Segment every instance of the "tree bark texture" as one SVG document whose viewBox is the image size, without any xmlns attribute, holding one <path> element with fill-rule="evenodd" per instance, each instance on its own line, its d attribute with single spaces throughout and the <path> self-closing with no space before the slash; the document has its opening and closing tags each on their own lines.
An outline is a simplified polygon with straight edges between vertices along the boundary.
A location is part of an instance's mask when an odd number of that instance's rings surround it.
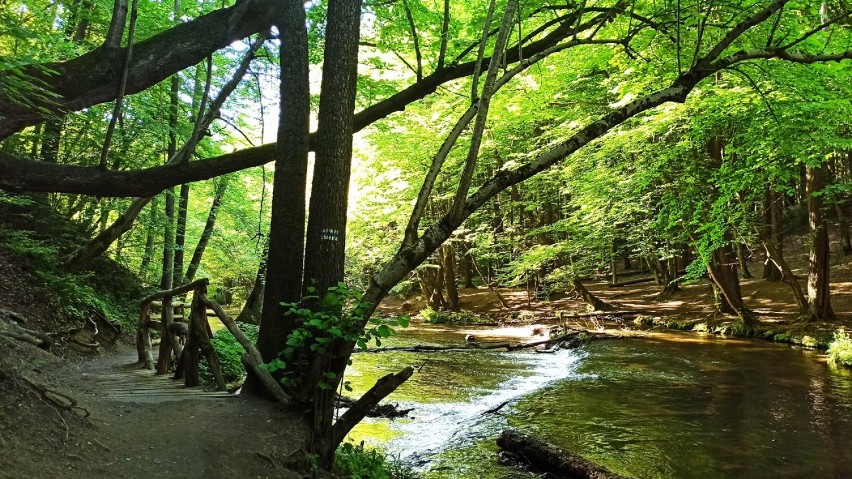
<svg viewBox="0 0 852 479">
<path fill-rule="evenodd" d="M 773 190 L 771 186 L 767 186 L 765 193 L 763 221 L 763 225 L 759 234 L 765 243 L 771 243 L 770 247 L 776 256 L 783 259 L 783 246 L 781 232 L 782 225 L 783 205 L 783 196 L 779 193 Z M 779 281 L 783 280 L 783 274 L 776 262 L 771 260 L 769 248 L 765 248 L 767 253 L 767 260 L 764 264 L 763 274 L 762 277 L 769 281 Z"/>
<path fill-rule="evenodd" d="M 823 211 L 824 204 L 821 192 L 825 185 L 825 166 L 818 167 L 806 166 L 806 188 L 809 228 L 812 244 L 809 259 L 809 270 L 807 290 L 809 309 L 812 319 L 823 320 L 834 320 L 834 313 L 831 305 L 829 277 L 830 266 L 829 259 L 829 243 L 828 230 Z"/>
<path fill-rule="evenodd" d="M 280 89 L 281 99 L 278 135 L 278 147 L 275 163 L 274 192 L 272 202 L 272 214 L 269 237 L 270 246 L 268 256 L 258 348 L 266 362 L 274 358 L 281 352 L 288 335 L 295 327 L 293 320 L 285 318 L 280 303 L 285 302 L 297 302 L 301 299 L 304 257 L 305 217 L 305 202 L 309 140 L 310 93 L 309 84 L 309 68 L 305 12 L 301 3 L 295 0 L 285 0 L 282 5 L 282 11 L 277 20 L 281 35 L 280 59 L 281 73 Z"/>
</svg>

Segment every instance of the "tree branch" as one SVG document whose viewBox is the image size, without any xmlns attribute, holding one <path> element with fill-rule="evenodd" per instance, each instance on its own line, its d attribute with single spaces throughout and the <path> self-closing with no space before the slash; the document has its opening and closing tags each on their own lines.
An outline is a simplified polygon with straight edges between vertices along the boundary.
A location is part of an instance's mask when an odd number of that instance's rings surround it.
<svg viewBox="0 0 852 479">
<path fill-rule="evenodd" d="M 405 368 L 397 373 L 387 375 L 381 378 L 338 419 L 332 427 L 331 438 L 333 444 L 339 444 L 353 427 L 358 423 L 376 406 L 387 396 L 413 375 L 413 370 L 410 366 Z"/>
<path fill-rule="evenodd" d="M 28 126 L 41 122 L 53 114 L 78 110 L 116 98 L 126 49 L 104 46 L 69 61 L 25 66 L 19 74 L 4 72 L 0 74 L 14 74 L 37 86 L 28 91 L 10 90 L 5 83 L 0 88 L 0 140 Z M 273 0 L 241 0 L 234 6 L 214 11 L 189 22 L 183 23 L 135 44 L 125 90 L 128 95 L 144 90 L 177 72 L 197 63 L 219 49 L 226 47 L 234 41 L 269 28 L 280 3 Z"/>
</svg>

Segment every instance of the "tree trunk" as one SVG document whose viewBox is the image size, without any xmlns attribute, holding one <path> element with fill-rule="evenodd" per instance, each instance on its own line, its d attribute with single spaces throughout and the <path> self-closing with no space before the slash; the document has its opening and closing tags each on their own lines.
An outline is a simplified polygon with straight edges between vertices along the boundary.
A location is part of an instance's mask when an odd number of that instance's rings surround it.
<svg viewBox="0 0 852 479">
<path fill-rule="evenodd" d="M 750 279 L 754 277 L 750 272 L 748 268 L 748 259 L 750 255 L 744 243 L 738 241 L 736 245 L 736 251 L 738 263 L 741 270 L 741 277 L 744 279 Z"/>
<path fill-rule="evenodd" d="M 573 283 L 574 288 L 585 302 L 591 307 L 593 311 L 611 311 L 615 309 L 609 304 L 600 299 L 586 289 L 585 287 L 578 279 L 574 278 Z"/>
<path fill-rule="evenodd" d="M 214 196 L 203 231 L 195 248 L 183 280 L 183 285 L 192 282 L 201 262 L 204 253 L 214 230 L 218 211 L 221 205 L 224 194 L 227 188 L 227 178 L 223 176 L 216 185 Z"/>
<path fill-rule="evenodd" d="M 763 221 L 763 226 L 761 229 L 760 235 L 765 243 L 771 243 L 771 248 L 774 252 L 774 256 L 783 258 L 783 246 L 781 234 L 782 222 L 782 195 L 773 190 L 771 186 L 767 186 L 765 193 Z M 779 268 L 776 262 L 769 260 L 772 255 L 766 247 L 767 260 L 764 264 L 763 274 L 763 278 L 769 281 L 779 281 L 783 280 L 783 273 Z"/>
<path fill-rule="evenodd" d="M 766 240 L 763 244 L 767 254 L 767 261 L 772 263 L 782 276 L 782 280 L 790 286 L 795 300 L 799 309 L 800 317 L 806 317 L 810 314 L 807 300 L 798 281 L 786 262 L 781 251 L 776 251 L 774 243 Z"/>
<path fill-rule="evenodd" d="M 173 288 L 174 271 L 175 211 L 175 195 L 174 188 L 166 189 L 164 241 L 160 286 L 161 290 L 169 290 Z M 168 327 L 173 321 L 172 297 L 165 297 L 163 301 L 161 317 L 161 340 L 157 365 L 157 374 L 167 374 L 170 366 L 172 349 L 175 343 L 175 339 Z M 167 158 L 172 158 L 176 152 L 177 146 L 178 107 L 179 81 L 177 76 L 173 76 L 171 81 L 169 117 L 169 140 L 167 148 Z"/>
<path fill-rule="evenodd" d="M 738 264 L 736 254 L 730 244 L 714 250 L 707 266 L 710 278 L 717 288 L 721 297 L 721 305 L 720 312 L 724 314 L 734 314 L 739 316 L 748 327 L 754 323 L 752 314 L 745 305 L 742 297 L 737 269 Z"/>
<path fill-rule="evenodd" d="M 157 196 L 151 199 L 149 210 L 149 219 L 146 228 L 146 238 L 145 247 L 138 274 L 143 282 L 147 282 L 148 276 L 148 269 L 153 255 L 154 243 L 156 234 L 157 216 L 157 211 L 158 207 Z"/>
<path fill-rule="evenodd" d="M 536 471 L 544 471 L 558 477 L 563 477 L 575 479 L 625 479 L 599 465 L 593 463 L 576 454 L 559 448 L 513 430 L 504 430 L 497 440 L 497 444 L 501 449 L 514 454 Z"/>
<path fill-rule="evenodd" d="M 304 288 L 314 284 L 320 295 L 343 280 L 344 270 L 347 204 L 351 169 L 354 111 L 356 94 L 361 2 L 350 0 L 329 0 L 328 5 L 324 55 L 318 118 L 314 173 L 311 193 L 305 251 Z M 312 428 L 314 436 L 313 452 L 318 453 L 321 466 L 330 467 L 339 441 L 332 432 L 335 392 L 346 367 L 351 346 L 347 342 L 339 340 L 329 345 L 328 354 L 315 354 L 311 359 L 310 374 L 306 377 L 304 387 L 313 392 Z M 317 387 L 327 373 L 335 374 L 335 378 L 328 382 L 331 387 L 325 390 Z"/>
<path fill-rule="evenodd" d="M 828 231 L 823 212 L 823 198 L 819 194 L 825 186 L 824 171 L 824 166 L 817 168 L 806 166 L 806 187 L 809 227 L 812 244 L 809 260 L 808 293 L 808 301 L 810 314 L 813 319 L 820 320 L 831 320 L 835 318 L 830 299 L 829 268 L 829 244 Z"/>
<path fill-rule="evenodd" d="M 131 204 L 116 220 L 113 224 L 105 228 L 94 238 L 64 258 L 62 263 L 70 270 L 76 270 L 82 267 L 108 249 L 111 244 L 125 233 L 130 230 L 135 220 L 147 204 L 152 201 L 152 198 L 135 198 Z M 152 248 L 154 236 L 150 230 L 148 235 Z M 156 203 L 152 203 L 152 216 L 156 216 L 154 212 Z M 143 260 L 143 270 L 147 268 L 147 263 Z M 148 252 L 146 243 L 146 253 Z"/>
<path fill-rule="evenodd" d="M 450 311 L 459 311 L 460 306 L 459 301 L 459 297 L 456 280 L 455 261 L 455 252 L 452 243 L 446 243 L 443 248 L 444 283 L 447 293 L 447 306 Z"/>
<path fill-rule="evenodd" d="M 282 302 L 296 303 L 301 299 L 304 258 L 305 222 L 305 203 L 309 140 L 310 105 L 309 70 L 305 11 L 301 3 L 295 0 L 284 0 L 278 21 L 281 39 L 280 56 L 280 107 L 271 220 L 269 238 L 270 245 L 268 254 L 260 330 L 257 345 L 264 361 L 270 361 L 283 350 L 287 337 L 295 327 L 294 320 L 283 316 Z M 247 384 L 249 391 L 260 391 L 257 383 L 251 376 Z"/>
<path fill-rule="evenodd" d="M 183 269 L 186 235 L 187 212 L 190 190 L 190 184 L 183 184 L 180 188 L 180 192 L 178 205 L 176 222 L 175 243 L 174 263 L 173 272 L 173 284 L 178 285 L 183 281 L 184 276 Z"/>
<path fill-rule="evenodd" d="M 846 201 L 842 197 L 835 202 L 835 208 L 838 220 L 838 226 L 842 253 L 844 256 L 848 255 L 852 255 L 852 235 L 850 235 L 850 227 L 845 210 Z"/>
<path fill-rule="evenodd" d="M 246 302 L 236 320 L 240 322 L 252 324 L 259 324 L 261 320 L 264 296 L 265 281 L 267 266 L 267 260 L 269 249 L 269 236 L 267 236 L 252 290 L 247 299 Z"/>
<path fill-rule="evenodd" d="M 472 281 L 473 273 L 473 269 L 469 252 L 469 248 L 463 242 L 461 254 L 459 254 L 459 267 L 461 271 L 462 279 L 462 287 L 468 289 L 472 289 L 476 288 Z"/>
</svg>

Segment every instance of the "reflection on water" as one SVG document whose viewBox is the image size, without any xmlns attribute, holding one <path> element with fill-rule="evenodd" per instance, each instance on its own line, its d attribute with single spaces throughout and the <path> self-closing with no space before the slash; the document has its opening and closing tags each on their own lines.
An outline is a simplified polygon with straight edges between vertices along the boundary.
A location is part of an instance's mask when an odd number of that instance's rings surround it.
<svg viewBox="0 0 852 479">
<path fill-rule="evenodd" d="M 599 341 L 579 351 L 562 351 L 556 354 L 476 352 L 432 353 L 389 353 L 357 355 L 347 377 L 360 393 L 381 376 L 407 365 L 424 366 L 390 400 L 415 408 L 413 420 L 370 420 L 354 429 L 352 439 L 375 443 L 387 451 L 424 468 L 432 478 L 472 477 L 493 478 L 536 477 L 497 464 L 493 439 L 507 425 L 527 431 L 543 439 L 576 452 L 621 474 L 639 478 L 852 478 L 852 376 L 833 373 L 809 353 L 765 342 L 715 340 L 694 335 L 677 335 L 655 339 Z M 402 343 L 452 343 L 460 341 L 453 332 L 407 334 Z M 508 401 L 498 414 L 482 413 Z"/>
</svg>

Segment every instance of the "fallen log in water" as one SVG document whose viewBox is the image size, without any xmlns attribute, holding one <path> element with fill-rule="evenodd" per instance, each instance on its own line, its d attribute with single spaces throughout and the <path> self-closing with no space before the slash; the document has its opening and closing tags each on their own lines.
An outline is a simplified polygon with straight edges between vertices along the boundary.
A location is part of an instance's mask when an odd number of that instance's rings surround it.
<svg viewBox="0 0 852 479">
<path fill-rule="evenodd" d="M 497 440 L 497 444 L 501 449 L 510 453 L 519 461 L 527 464 L 533 469 L 550 473 L 560 478 L 571 479 L 625 479 L 625 478 L 587 460 L 576 454 L 546 443 L 514 430 L 504 430 Z"/>
</svg>

